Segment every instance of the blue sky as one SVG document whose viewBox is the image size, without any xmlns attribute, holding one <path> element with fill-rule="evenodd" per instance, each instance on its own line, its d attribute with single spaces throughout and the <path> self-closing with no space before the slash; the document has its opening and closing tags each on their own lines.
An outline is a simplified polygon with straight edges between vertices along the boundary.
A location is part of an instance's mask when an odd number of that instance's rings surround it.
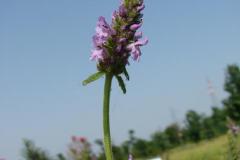
<svg viewBox="0 0 240 160">
<path fill-rule="evenodd" d="M 85 136 L 92 141 L 103 136 L 101 127 L 103 80 L 102 79 L 86 87 L 81 86 L 81 81 L 96 71 L 95 62 L 88 61 L 92 44 L 91 40 L 98 16 L 105 16 L 109 20 L 113 11 L 118 5 L 118 1 L 111 0 L 91 1 L 80 1 L 74 0 L 68 1 L 51 0 L 34 1 L 26 0 L 1 0 L 0 5 L 0 140 L 0 158 L 4 157 L 10 160 L 20 159 L 23 138 L 28 138 L 34 140 L 36 144 L 48 150 L 53 154 L 66 151 L 71 135 Z M 223 92 L 224 70 L 227 64 L 238 63 L 240 58 L 240 0 L 204 0 L 200 1 L 180 0 L 165 1 L 161 0 L 147 0 L 146 5 L 143 28 L 144 34 L 150 41 L 148 45 L 143 48 L 143 55 L 140 63 L 132 62 L 129 68 L 131 79 L 127 84 L 127 94 L 123 95 L 115 82 L 113 87 L 111 103 L 112 136 L 115 143 L 119 144 L 127 138 L 128 129 L 134 129 L 139 137 L 148 138 L 152 132 L 161 129 L 175 120 L 182 121 L 186 110 L 193 109 L 208 114 L 210 113 L 211 102 L 207 92 L 207 77 L 212 80 L 219 101 L 227 95 Z"/>
</svg>

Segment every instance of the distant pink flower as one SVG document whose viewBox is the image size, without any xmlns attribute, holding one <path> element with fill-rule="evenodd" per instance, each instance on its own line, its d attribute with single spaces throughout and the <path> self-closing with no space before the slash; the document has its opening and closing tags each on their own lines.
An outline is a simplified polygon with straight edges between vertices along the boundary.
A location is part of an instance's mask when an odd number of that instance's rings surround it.
<svg viewBox="0 0 240 160">
<path fill-rule="evenodd" d="M 71 138 L 73 142 L 77 141 L 77 137 L 76 136 L 72 136 Z"/>
<path fill-rule="evenodd" d="M 86 138 L 85 137 L 81 137 L 80 136 L 79 141 L 83 143 L 86 142 Z"/>
<path fill-rule="evenodd" d="M 130 153 L 128 159 L 129 160 L 133 160 L 133 157 Z"/>
</svg>

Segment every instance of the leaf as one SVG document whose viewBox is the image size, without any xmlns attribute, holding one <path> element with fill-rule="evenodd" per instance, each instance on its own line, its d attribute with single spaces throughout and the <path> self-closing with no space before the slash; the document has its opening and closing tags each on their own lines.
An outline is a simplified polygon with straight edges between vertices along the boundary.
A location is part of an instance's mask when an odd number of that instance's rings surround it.
<svg viewBox="0 0 240 160">
<path fill-rule="evenodd" d="M 116 77 L 118 81 L 118 83 L 124 94 L 126 93 L 126 89 L 125 84 L 121 76 L 116 75 Z"/>
<path fill-rule="evenodd" d="M 129 81 L 130 79 L 129 75 L 125 67 L 124 68 L 123 72 L 127 80 Z"/>
<path fill-rule="evenodd" d="M 103 72 L 98 72 L 94 74 L 93 74 L 87 78 L 87 79 L 82 82 L 82 83 L 84 86 L 92 82 L 97 80 L 102 77 L 105 73 Z"/>
</svg>

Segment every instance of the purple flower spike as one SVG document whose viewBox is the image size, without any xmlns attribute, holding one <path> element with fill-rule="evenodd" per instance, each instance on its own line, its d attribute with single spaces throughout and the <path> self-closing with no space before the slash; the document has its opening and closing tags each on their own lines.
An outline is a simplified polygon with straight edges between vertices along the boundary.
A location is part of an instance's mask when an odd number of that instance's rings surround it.
<svg viewBox="0 0 240 160">
<path fill-rule="evenodd" d="M 96 61 L 98 70 L 104 72 L 114 72 L 113 74 L 117 75 L 123 73 L 126 66 L 129 62 L 130 55 L 134 61 L 140 61 L 141 51 L 140 47 L 146 45 L 148 42 L 147 38 L 142 40 L 143 34 L 142 32 L 137 31 L 142 25 L 142 16 L 141 12 L 145 7 L 143 0 L 121 0 L 120 6 L 119 6 L 118 10 L 114 11 L 112 15 L 112 22 L 110 25 L 107 23 L 105 18 L 101 16 L 98 20 L 96 29 L 96 33 L 93 37 L 93 43 L 94 49 L 92 52 L 90 59 Z"/>
</svg>

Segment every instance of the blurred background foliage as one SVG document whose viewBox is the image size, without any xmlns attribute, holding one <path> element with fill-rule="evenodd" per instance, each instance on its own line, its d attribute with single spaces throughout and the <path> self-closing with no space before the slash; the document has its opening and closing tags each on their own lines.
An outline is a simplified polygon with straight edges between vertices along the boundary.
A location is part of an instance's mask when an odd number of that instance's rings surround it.
<svg viewBox="0 0 240 160">
<path fill-rule="evenodd" d="M 174 160 L 189 159 L 193 160 L 202 159 L 216 160 L 223 159 L 235 160 L 239 159 L 239 144 L 238 135 L 240 119 L 240 69 L 238 65 L 232 64 L 227 67 L 225 74 L 225 82 L 224 86 L 225 90 L 228 94 L 227 98 L 222 101 L 222 106 L 212 106 L 212 110 L 211 115 L 207 116 L 192 110 L 188 111 L 185 116 L 185 124 L 174 123 L 169 125 L 163 130 L 154 131 L 149 139 L 136 138 L 134 130 L 130 130 L 128 139 L 120 145 L 113 145 L 114 159 L 119 160 L 127 159 L 129 154 L 133 154 L 135 158 L 145 159 L 158 156 L 164 157 L 166 159 Z M 68 147 L 67 155 L 59 154 L 54 157 L 52 157 L 45 151 L 35 146 L 33 142 L 29 140 L 24 140 L 23 157 L 27 160 L 104 160 L 105 158 L 102 140 L 98 139 L 94 142 L 99 146 L 100 150 L 96 156 L 92 151 L 90 143 L 84 137 L 73 137 L 71 142 Z"/>
</svg>

